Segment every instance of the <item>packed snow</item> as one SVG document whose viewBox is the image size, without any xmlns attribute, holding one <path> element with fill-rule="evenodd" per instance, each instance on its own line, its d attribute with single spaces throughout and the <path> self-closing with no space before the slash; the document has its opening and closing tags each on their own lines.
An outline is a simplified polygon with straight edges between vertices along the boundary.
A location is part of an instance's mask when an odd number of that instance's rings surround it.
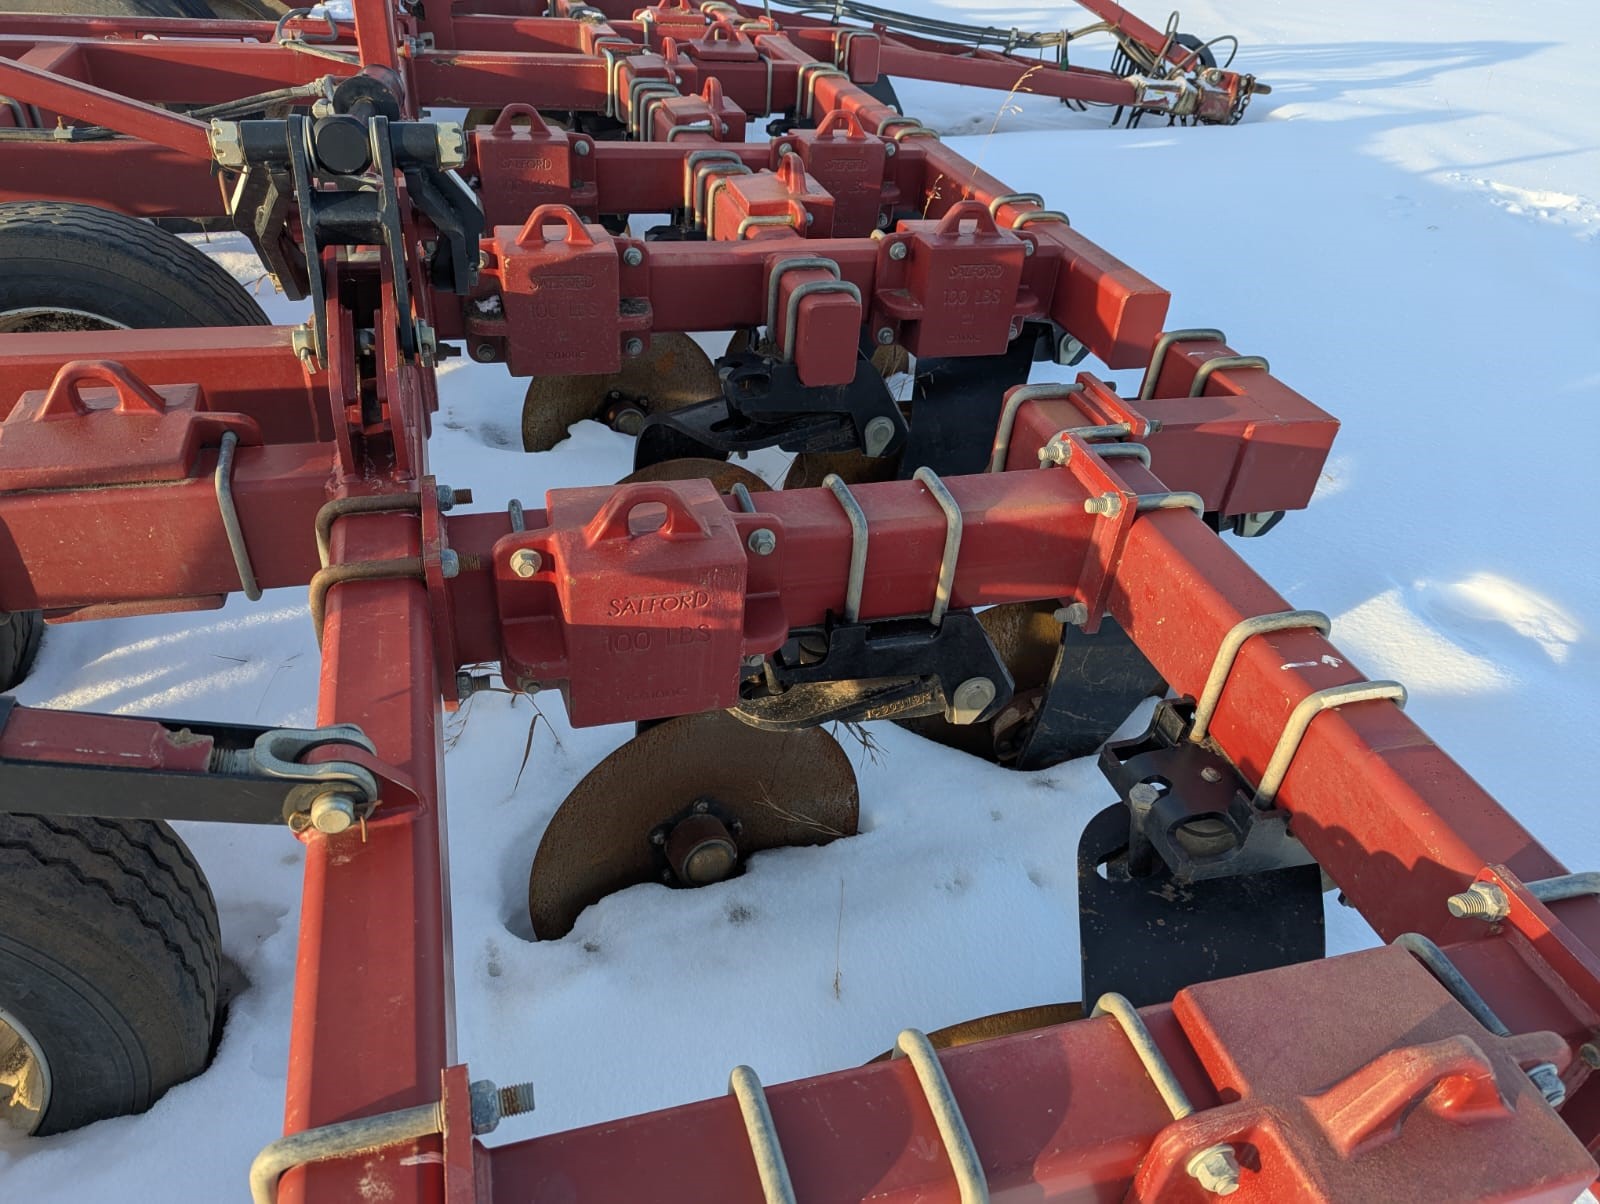
<svg viewBox="0 0 1600 1204">
<path fill-rule="evenodd" d="M 1273 85 L 1236 128 L 1107 128 L 1105 112 L 1074 113 L 1044 98 L 904 82 L 902 102 L 988 171 L 1069 211 L 1075 226 L 1173 291 L 1169 327 L 1214 325 L 1344 422 L 1312 507 L 1239 550 L 1293 602 L 1333 614 L 1336 639 L 1368 675 L 1407 682 L 1410 713 L 1572 868 L 1597 868 L 1595 807 L 1567 752 L 1600 707 L 1600 564 L 1591 511 L 1600 445 L 1600 377 L 1592 358 L 1600 312 L 1600 127 L 1584 86 L 1600 44 L 1600 8 L 1591 1 L 1285 4 L 1274 0 L 1186 3 L 1184 29 L 1240 37 L 1239 66 Z M 861 836 L 824 847 L 759 854 L 737 880 L 691 893 L 639 886 L 588 909 L 565 940 L 532 943 L 525 908 L 527 873 L 544 824 L 570 788 L 632 729 L 570 729 L 556 700 L 543 697 L 525 771 L 518 774 L 535 709 L 528 699 L 489 693 L 447 720 L 446 740 L 459 1056 L 481 1077 L 535 1082 L 539 1109 L 495 1135 L 510 1141 L 721 1093 L 732 1065 L 747 1061 L 770 1083 L 857 1064 L 889 1047 L 897 1030 L 1078 997 L 1074 854 L 1080 825 L 1112 800 L 1091 759 L 1036 773 L 1010 773 L 883 726 L 872 754 L 850 742 L 862 796 Z M 240 1199 L 251 1156 L 281 1131 L 302 850 L 287 831 L 183 826 L 217 893 L 234 992 L 215 1065 L 141 1115 L 0 1148 L 7 1200 Z M 20 700 L 35 705 L 284 725 L 312 724 L 319 658 L 300 589 L 206 613 L 53 628 Z M 631 469 L 631 440 L 588 422 L 550 454 L 520 451 L 521 381 L 457 359 L 445 365 L 431 455 L 440 481 L 474 488 L 481 509 L 560 487 L 613 482 Z M 1023 28 L 1080 23 L 1054 5 L 968 2 L 918 7 Z M 270 293 L 242 241 L 208 245 L 285 322 L 303 313 Z M 1330 952 L 1375 941 L 1359 917 L 1328 898 Z M 749 463 L 776 481 L 785 458 L 767 453 Z M 1034 379 L 1070 379 L 1070 370 L 1039 366 Z"/>
</svg>

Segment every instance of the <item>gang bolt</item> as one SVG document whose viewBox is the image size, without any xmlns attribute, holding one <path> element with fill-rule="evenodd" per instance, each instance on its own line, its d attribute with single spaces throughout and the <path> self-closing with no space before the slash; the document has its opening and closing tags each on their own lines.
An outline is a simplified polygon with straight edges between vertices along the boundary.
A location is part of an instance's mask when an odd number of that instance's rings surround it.
<svg viewBox="0 0 1600 1204">
<path fill-rule="evenodd" d="M 317 831 L 329 835 L 342 833 L 354 824 L 357 818 L 354 801 L 349 795 L 339 791 L 328 791 L 318 796 L 312 804 L 310 811 L 311 824 Z"/>
<path fill-rule="evenodd" d="M 759 528 L 751 532 L 746 544 L 751 551 L 760 556 L 768 556 L 775 550 L 777 541 L 775 533 L 771 530 L 766 528 Z"/>
<path fill-rule="evenodd" d="M 897 261 L 903 260 L 907 257 L 908 251 L 906 243 L 902 242 L 896 242 L 891 244 L 889 251 L 890 258 Z"/>
<path fill-rule="evenodd" d="M 509 566 L 514 574 L 522 578 L 530 578 L 540 570 L 543 558 L 537 550 L 524 548 L 513 552 L 509 559 Z"/>
<path fill-rule="evenodd" d="M 526 1082 L 500 1087 L 488 1080 L 479 1080 L 469 1084 L 469 1094 L 472 1129 L 475 1135 L 482 1135 L 493 1131 L 502 1119 L 531 1112 L 535 1107 L 533 1083 Z"/>
<path fill-rule="evenodd" d="M 641 338 L 634 337 L 628 339 L 624 345 L 624 353 L 630 357 L 636 357 L 642 354 L 644 350 L 644 344 Z"/>
<path fill-rule="evenodd" d="M 474 359 L 479 362 L 486 363 L 493 362 L 496 358 L 496 353 L 493 347 L 488 344 L 479 344 L 473 351 Z"/>
<path fill-rule="evenodd" d="M 1122 499 L 1117 493 L 1107 492 L 1096 497 L 1086 499 L 1083 505 L 1086 513 L 1110 517 L 1114 517 L 1119 514 L 1122 507 Z"/>
<path fill-rule="evenodd" d="M 587 141 L 580 140 L 573 145 L 574 153 L 581 157 L 589 156 L 591 150 L 591 144 Z"/>
<path fill-rule="evenodd" d="M 626 265 L 635 267 L 640 265 L 643 260 L 643 253 L 638 247 L 629 247 L 624 251 L 623 258 Z"/>
<path fill-rule="evenodd" d="M 888 327 L 882 327 L 876 333 L 876 340 L 879 345 L 887 346 L 894 342 L 894 333 L 892 329 Z"/>
<path fill-rule="evenodd" d="M 1128 797 L 1131 803 L 1146 806 L 1152 805 L 1160 799 L 1162 792 L 1157 784 L 1150 782 L 1138 782 L 1130 789 Z"/>
<path fill-rule="evenodd" d="M 1073 602 L 1067 606 L 1057 609 L 1052 616 L 1056 621 L 1064 625 L 1069 624 L 1080 627 L 1088 621 L 1088 609 L 1085 603 L 1079 602 Z"/>
<path fill-rule="evenodd" d="M 1494 923 L 1504 919 L 1510 914 L 1510 903 L 1504 892 L 1495 884 L 1484 882 L 1475 882 L 1465 890 L 1448 898 L 1447 909 L 1454 918 L 1470 918 Z"/>
<path fill-rule="evenodd" d="M 1225 1196 L 1237 1191 L 1240 1185 L 1240 1168 L 1231 1146 L 1224 1144 L 1217 1144 L 1201 1151 L 1192 1157 L 1186 1167 L 1187 1174 L 1194 1178 L 1202 1189 L 1212 1194 Z"/>
</svg>

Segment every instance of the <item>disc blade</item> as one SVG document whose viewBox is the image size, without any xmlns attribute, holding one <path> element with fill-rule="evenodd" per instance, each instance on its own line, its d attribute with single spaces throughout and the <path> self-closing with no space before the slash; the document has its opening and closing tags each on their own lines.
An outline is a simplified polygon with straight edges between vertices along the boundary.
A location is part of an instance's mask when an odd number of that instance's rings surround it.
<svg viewBox="0 0 1600 1204">
<path fill-rule="evenodd" d="M 738 826 L 733 838 L 741 865 L 755 852 L 778 847 L 824 844 L 857 831 L 859 800 L 854 771 L 838 742 L 820 728 L 778 733 L 754 730 L 721 711 L 677 718 L 645 731 L 607 757 L 582 780 L 552 816 L 534 859 L 529 882 L 529 908 L 534 934 L 541 940 L 568 934 L 583 908 L 624 887 L 662 879 L 662 861 L 650 834 L 705 799 Z"/>
<path fill-rule="evenodd" d="M 627 359 L 616 373 L 536 377 L 531 381 L 524 401 L 523 420 L 524 447 L 528 452 L 549 450 L 566 437 L 568 429 L 575 422 L 598 417 L 612 403 L 633 405 L 644 414 L 664 412 L 720 396 L 721 385 L 712 361 L 688 334 L 673 332 L 653 336 L 649 348 L 642 355 Z"/>
<path fill-rule="evenodd" d="M 618 484 L 708 479 L 719 493 L 729 493 L 736 484 L 742 484 L 752 493 L 770 491 L 770 487 L 760 476 L 740 465 L 705 457 L 688 457 L 658 462 L 635 471 L 620 480 Z"/>
</svg>

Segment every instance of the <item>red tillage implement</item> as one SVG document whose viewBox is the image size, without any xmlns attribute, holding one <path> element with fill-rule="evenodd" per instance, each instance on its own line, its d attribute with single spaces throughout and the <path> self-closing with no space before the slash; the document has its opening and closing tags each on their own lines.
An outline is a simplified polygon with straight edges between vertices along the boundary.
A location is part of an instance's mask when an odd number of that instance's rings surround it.
<svg viewBox="0 0 1600 1204">
<path fill-rule="evenodd" d="M 307 851 L 285 1128 L 252 1174 L 258 1200 L 778 1201 L 1571 1199 L 1593 1179 L 1600 1122 L 1600 901 L 1404 716 L 1399 684 L 1367 681 L 1328 640 L 1325 617 L 1292 609 L 1226 546 L 1308 503 L 1337 423 L 1211 330 L 1161 333 L 1169 297 L 1043 204 L 983 172 L 882 99 L 881 73 L 1014 88 L 1184 121 L 1236 121 L 1256 82 L 1212 63 L 1209 48 L 1096 2 L 1121 56 L 1112 72 L 1068 62 L 1072 39 L 1013 34 L 963 52 L 940 24 L 849 4 L 806 16 L 728 4 L 394 7 L 356 0 L 353 22 L 292 13 L 279 22 L 0 16 L 0 255 L 0 606 L 20 634 L 36 621 L 209 608 L 233 592 L 308 584 L 323 655 L 317 730 L 270 730 L 7 707 L 0 730 L 0 798 L 37 861 L 6 863 L 12 895 L 64 840 L 78 860 L 160 857 L 164 874 L 197 874 L 157 819 L 288 823 Z M 1090 824 L 1081 852 L 1086 1018 L 939 1052 L 909 1029 L 894 1060 L 764 1090 L 740 1067 L 730 1097 L 488 1149 L 474 1137 L 530 1104 L 526 1090 L 473 1085 L 453 1057 L 439 724 L 491 662 L 514 690 L 560 689 L 575 724 L 669 719 L 685 734 L 741 719 L 723 745 L 834 764 L 796 734 L 823 721 L 890 718 L 1022 768 L 1093 750 L 1151 689 L 1169 688 L 1147 735 L 1100 750 L 1121 802 Z M 535 448 L 591 416 L 638 434 L 639 481 L 549 493 L 542 508 L 459 514 L 426 465 L 436 360 L 455 345 L 533 378 L 524 432 Z M 642 872 L 686 887 L 727 876 L 753 848 L 849 834 L 857 801 L 844 765 L 823 835 L 756 829 L 734 796 L 661 775 L 654 798 L 616 799 L 629 847 L 582 851 L 605 765 L 558 812 L 530 890 L 536 932 L 557 936 L 578 907 Z M 45 1132 L 142 1105 L 205 1058 L 127 1096 L 84 1076 L 0 947 L 0 1086 L 13 1124 Z M 151 226 L 117 216 L 222 220 L 245 232 L 284 291 L 314 301 L 303 328 L 270 328 Z M 1324 873 L 1390 945 L 1322 959 Z M 172 287 L 136 297 L 72 285 L 83 240 Z M 1087 371 L 1070 384 L 1026 385 L 1036 358 L 1074 364 L 1085 354 L 1147 375 L 1132 399 Z M 770 445 L 800 454 L 788 490 L 763 491 L 718 460 Z M 740 332 L 714 368 L 681 335 Z M 199 920 L 171 947 L 216 970 Z M 443 106 L 479 107 L 466 125 L 424 119 Z M 776 115 L 771 142 L 744 141 L 748 121 Z M 908 366 L 914 395 L 897 399 L 882 378 Z"/>
</svg>

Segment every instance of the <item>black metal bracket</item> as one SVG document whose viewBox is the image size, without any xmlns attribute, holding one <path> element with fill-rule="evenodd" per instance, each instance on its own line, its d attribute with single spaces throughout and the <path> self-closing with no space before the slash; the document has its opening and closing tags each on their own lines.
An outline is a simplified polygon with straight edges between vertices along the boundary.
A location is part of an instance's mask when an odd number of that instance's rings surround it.
<svg viewBox="0 0 1600 1204">
<path fill-rule="evenodd" d="M 1314 864 L 1312 856 L 1292 834 L 1288 814 L 1277 807 L 1257 808 L 1251 803 L 1254 792 L 1225 758 L 1208 746 L 1187 740 L 1194 705 L 1170 700 L 1159 705 L 1147 731 L 1135 739 L 1107 743 L 1100 753 L 1100 767 L 1129 809 L 1129 869 L 1135 874 L 1150 873 L 1158 859 L 1183 883 Z"/>
<path fill-rule="evenodd" d="M 776 446 L 793 453 L 861 450 L 872 456 L 892 456 L 906 441 L 907 425 L 887 387 L 870 360 L 858 355 L 854 378 L 849 385 L 812 387 L 801 384 L 796 364 L 748 350 L 717 360 L 723 397 L 647 417 L 635 446 L 635 470 L 671 459 L 687 457 L 725 458 L 731 453 Z"/>
<path fill-rule="evenodd" d="M 1193 703 L 1167 700 L 1158 706 L 1147 731 L 1135 739 L 1107 743 L 1100 755 L 1101 768 L 1123 800 L 1092 819 L 1079 844 L 1080 943 L 1086 999 L 1117 990 L 1140 1006 L 1166 1001 L 1186 985 L 1323 957 L 1325 945 L 1321 870 L 1290 830 L 1287 812 L 1252 807 L 1252 792 L 1225 758 L 1209 746 L 1189 741 Z"/>
<path fill-rule="evenodd" d="M 483 214 L 468 188 L 446 169 L 444 127 L 436 123 L 401 121 L 395 97 L 372 77 L 358 76 L 344 82 L 333 92 L 332 111 L 311 119 L 296 114 L 280 120 L 252 120 L 233 123 L 234 147 L 224 166 L 241 173 L 227 203 L 236 226 L 250 239 L 269 272 L 290 299 L 312 297 L 314 349 L 320 360 L 327 355 L 326 301 L 320 267 L 323 248 L 334 246 L 381 246 L 398 315 L 400 346 L 407 358 L 418 352 L 410 305 L 403 207 L 408 206 L 428 218 L 437 233 L 430 262 L 431 282 L 465 296 L 478 278 L 478 245 L 483 229 Z M 295 240 L 290 227 L 291 204 L 297 212 L 301 238 Z M 397 170 L 406 182 L 403 200 L 395 177 Z"/>
<path fill-rule="evenodd" d="M 354 819 L 366 819 L 377 803 L 381 786 L 372 771 L 349 760 L 304 764 L 303 755 L 321 746 L 340 745 L 372 753 L 372 742 L 355 725 L 337 725 L 316 729 L 275 729 L 255 726 L 140 718 L 167 728 L 176 742 L 212 741 L 207 770 L 189 771 L 121 765 L 0 757 L 0 813 L 286 825 L 297 831 L 310 826 L 313 809 L 321 797 L 333 791 L 347 801 Z M 17 702 L 0 696 L 0 731 L 10 721 Z M 74 711 L 73 717 L 123 719 L 127 716 L 94 716 Z"/>
<path fill-rule="evenodd" d="M 837 721 L 855 722 L 943 714 L 956 723 L 989 720 L 1010 700 L 1013 688 L 1012 678 L 976 617 L 970 611 L 948 611 L 938 627 L 923 618 L 835 624 L 792 632 L 790 640 L 763 663 L 761 675 L 747 683 L 743 698 L 732 713 L 755 727 L 786 730 Z"/>
</svg>

